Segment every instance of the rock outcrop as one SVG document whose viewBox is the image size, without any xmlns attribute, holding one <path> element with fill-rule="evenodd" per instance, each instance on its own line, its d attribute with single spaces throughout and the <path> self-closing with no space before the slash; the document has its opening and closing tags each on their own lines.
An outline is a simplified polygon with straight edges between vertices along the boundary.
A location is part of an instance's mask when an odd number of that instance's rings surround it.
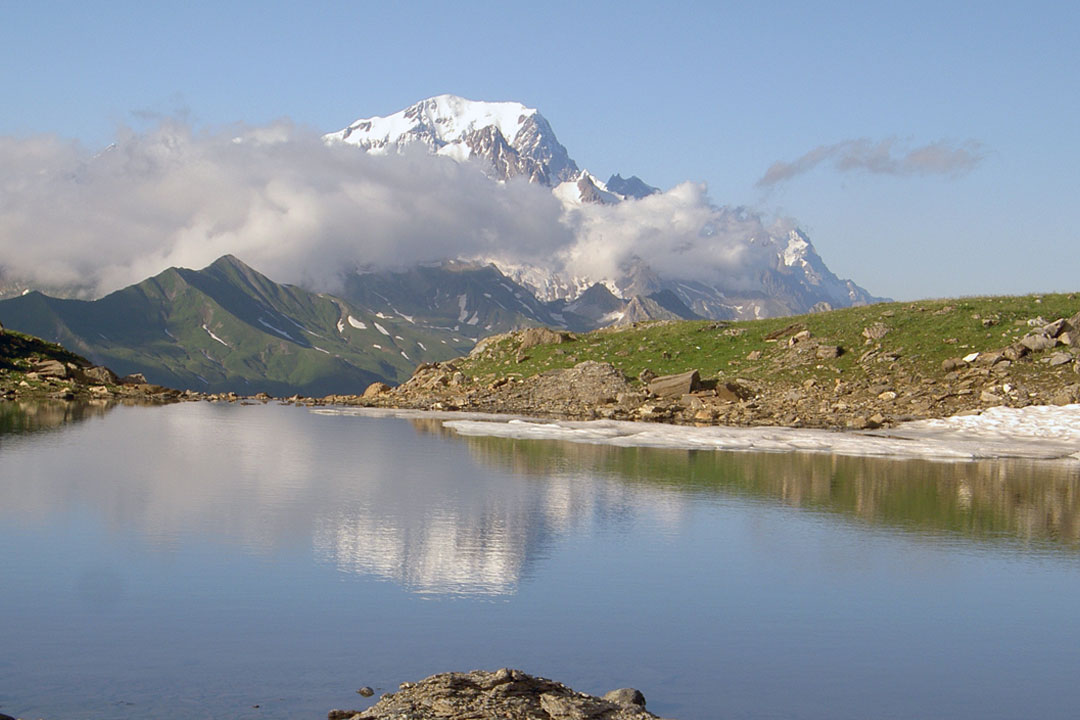
<svg viewBox="0 0 1080 720">
<path fill-rule="evenodd" d="M 640 692 L 629 687 L 610 692 L 602 698 L 575 691 L 563 684 L 507 668 L 492 672 L 480 671 L 438 674 L 415 683 L 402 683 L 398 692 L 385 694 L 374 706 L 362 711 L 334 710 L 328 714 L 328 720 L 452 720 L 468 718 L 472 720 L 650 720 L 657 717 L 646 710 L 644 698 Z"/>
</svg>

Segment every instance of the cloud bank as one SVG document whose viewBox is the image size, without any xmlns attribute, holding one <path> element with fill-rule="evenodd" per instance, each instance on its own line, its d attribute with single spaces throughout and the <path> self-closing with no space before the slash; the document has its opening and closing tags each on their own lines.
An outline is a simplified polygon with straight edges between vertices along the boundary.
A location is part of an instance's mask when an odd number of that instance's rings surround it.
<svg viewBox="0 0 1080 720">
<path fill-rule="evenodd" d="M 122 131 L 114 144 L 98 154 L 56 137 L 0 138 L 0 282 L 19 280 L 38 288 L 94 297 L 142 280 L 172 266 L 201 268 L 230 252 L 273 279 L 319 290 L 335 290 L 343 274 L 361 267 L 391 268 L 452 257 L 483 257 L 562 270 L 598 278 L 614 278 L 632 260 L 642 260 L 662 274 L 699 279 L 748 275 L 777 261 L 761 218 L 746 211 L 713 207 L 703 185 L 687 183 L 660 194 L 614 206 L 591 205 L 567 211 L 547 188 L 523 182 L 493 183 L 477 166 L 428 155 L 421 147 L 401 155 L 372 156 L 344 144 L 324 144 L 319 134 L 284 122 L 269 126 L 198 131 L 182 121 L 168 120 L 148 132 Z"/>
<path fill-rule="evenodd" d="M 769 187 L 810 171 L 822 164 L 830 164 L 839 172 L 862 171 L 877 174 L 902 176 L 913 175 L 930 175 L 959 176 L 973 169 L 984 157 L 985 149 L 979 142 L 969 141 L 957 146 L 944 141 L 939 141 L 919 147 L 907 149 L 896 137 L 875 142 L 862 138 L 817 147 L 791 162 L 778 161 L 772 165 L 756 183 L 757 187 Z"/>
</svg>

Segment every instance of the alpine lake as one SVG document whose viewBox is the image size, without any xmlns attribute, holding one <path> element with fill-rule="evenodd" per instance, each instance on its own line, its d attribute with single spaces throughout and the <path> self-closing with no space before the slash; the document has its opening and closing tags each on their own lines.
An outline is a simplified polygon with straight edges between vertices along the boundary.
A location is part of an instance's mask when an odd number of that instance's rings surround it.
<svg viewBox="0 0 1080 720">
<path fill-rule="evenodd" d="M 451 670 L 518 668 L 594 694 L 629 685 L 643 691 L 652 713 L 681 720 L 772 719 L 1074 718 L 1080 716 L 1080 464 L 1010 460 L 941 463 L 810 454 L 643 449 L 458 435 L 433 417 L 375 417 L 289 406 L 197 403 L 150 407 L 5 402 L 0 411 L 0 714 L 46 719 L 323 718 L 331 708 L 365 708 L 400 683 Z M 365 684 L 377 690 L 370 700 L 355 693 Z"/>
</svg>

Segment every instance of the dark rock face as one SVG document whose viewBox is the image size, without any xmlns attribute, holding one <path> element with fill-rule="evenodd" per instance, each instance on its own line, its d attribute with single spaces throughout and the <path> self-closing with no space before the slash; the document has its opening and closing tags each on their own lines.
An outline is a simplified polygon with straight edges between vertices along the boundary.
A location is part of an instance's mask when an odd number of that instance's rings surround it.
<svg viewBox="0 0 1080 720">
<path fill-rule="evenodd" d="M 384 695 L 375 706 L 361 712 L 334 710 L 328 714 L 328 720 L 436 720 L 466 718 L 474 720 L 648 720 L 657 717 L 644 709 L 644 698 L 639 691 L 631 689 L 616 690 L 601 698 L 577 692 L 559 683 L 511 669 L 504 668 L 494 672 L 478 671 L 434 675 L 417 683 L 402 683 L 398 692 Z"/>
</svg>

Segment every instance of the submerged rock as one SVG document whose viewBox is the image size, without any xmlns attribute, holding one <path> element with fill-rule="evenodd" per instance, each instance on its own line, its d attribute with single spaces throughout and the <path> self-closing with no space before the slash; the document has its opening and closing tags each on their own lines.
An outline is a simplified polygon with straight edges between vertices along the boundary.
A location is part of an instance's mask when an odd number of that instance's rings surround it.
<svg viewBox="0 0 1080 720">
<path fill-rule="evenodd" d="M 363 711 L 333 710 L 328 715 L 328 720 L 448 720 L 455 718 L 469 718 L 473 720 L 648 720 L 658 717 L 644 709 L 644 697 L 639 691 L 628 688 L 613 691 L 601 698 L 575 691 L 560 683 L 527 674 L 518 670 L 504 668 L 494 672 L 480 671 L 438 674 L 416 683 L 403 683 L 398 692 L 385 694 L 374 706 Z"/>
</svg>

